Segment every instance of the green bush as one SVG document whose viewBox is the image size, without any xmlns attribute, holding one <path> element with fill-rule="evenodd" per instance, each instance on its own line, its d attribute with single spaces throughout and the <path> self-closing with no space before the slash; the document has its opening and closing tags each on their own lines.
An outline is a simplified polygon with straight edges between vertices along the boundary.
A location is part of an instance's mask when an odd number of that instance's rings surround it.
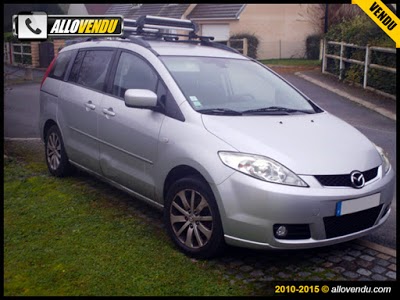
<svg viewBox="0 0 400 300">
<path fill-rule="evenodd" d="M 13 36 L 12 32 L 4 32 L 4 42 L 10 42 L 15 43 L 19 42 L 18 38 L 14 36 Z"/>
<path fill-rule="evenodd" d="M 257 51 L 259 43 L 259 39 L 258 38 L 255 34 L 245 33 L 239 33 L 231 36 L 230 39 L 241 39 L 246 38 L 248 42 L 248 51 L 247 55 L 252 58 L 256 59 L 257 57 Z M 241 42 L 237 42 L 233 41 L 232 40 L 231 45 L 234 48 L 241 48 L 242 46 Z"/>
<path fill-rule="evenodd" d="M 319 59 L 320 47 L 320 43 L 321 35 L 317 34 L 315 34 L 307 37 L 306 42 L 306 58 L 314 60 Z"/>
<path fill-rule="evenodd" d="M 375 46 L 391 47 L 395 47 L 394 41 L 390 39 L 382 29 L 377 25 L 366 15 L 359 15 L 347 21 L 343 22 L 331 27 L 326 35 L 327 40 L 342 41 L 357 44 L 362 46 L 366 46 L 367 44 Z"/>
<path fill-rule="evenodd" d="M 394 48 L 396 43 L 377 25 L 366 15 L 360 15 L 331 27 L 326 35 L 326 40 L 355 44 L 361 46 L 373 46 Z M 381 90 L 387 93 L 396 94 L 396 74 L 390 73 L 385 71 L 368 68 L 368 86 Z M 342 71 L 343 79 L 351 81 L 359 84 L 363 84 L 364 70 L 364 66 L 348 63 L 344 63 L 344 70 L 339 70 L 339 60 L 328 59 L 327 71 L 338 75 Z M 385 53 L 374 51 L 370 51 L 370 63 L 396 68 L 396 54 Z M 344 57 L 348 58 L 363 61 L 365 60 L 365 50 L 353 48 L 345 47 Z M 334 45 L 329 45 L 327 53 L 332 54 L 339 55 L 340 50 L 340 46 Z"/>
<path fill-rule="evenodd" d="M 369 68 L 368 71 L 368 85 L 372 87 L 383 91 L 392 94 L 396 94 L 396 74 L 381 70 L 373 69 Z M 396 68 L 396 53 L 386 53 L 371 51 L 370 63 L 377 64 L 393 68 Z"/>
</svg>

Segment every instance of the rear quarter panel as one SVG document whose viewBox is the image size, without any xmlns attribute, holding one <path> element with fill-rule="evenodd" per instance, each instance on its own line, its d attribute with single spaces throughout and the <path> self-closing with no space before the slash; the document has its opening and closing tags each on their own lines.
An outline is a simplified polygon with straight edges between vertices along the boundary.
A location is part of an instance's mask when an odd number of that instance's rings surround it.
<svg viewBox="0 0 400 300">
<path fill-rule="evenodd" d="M 59 98 L 58 97 L 61 85 L 63 84 L 63 81 L 47 77 L 41 88 L 40 95 L 40 105 L 39 126 L 40 136 L 43 142 L 45 138 L 44 133 L 44 129 L 45 123 L 49 120 L 53 120 L 58 124 L 57 116 L 58 102 Z"/>
</svg>

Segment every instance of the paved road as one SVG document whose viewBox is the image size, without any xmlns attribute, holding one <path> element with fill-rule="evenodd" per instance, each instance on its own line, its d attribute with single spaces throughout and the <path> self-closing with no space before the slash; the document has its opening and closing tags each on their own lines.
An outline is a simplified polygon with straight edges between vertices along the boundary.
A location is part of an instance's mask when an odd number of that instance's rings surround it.
<svg viewBox="0 0 400 300">
<path fill-rule="evenodd" d="M 286 78 L 322 107 L 331 113 L 343 119 L 357 128 L 363 133 L 372 141 L 383 148 L 388 152 L 391 163 L 394 168 L 396 164 L 396 123 L 389 119 L 354 103 L 292 74 L 283 74 Z M 6 91 L 5 95 L 4 116 L 4 137 L 39 137 L 39 131 L 37 126 L 37 122 L 39 113 L 39 84 L 14 85 L 11 90 Z M 391 248 L 396 249 L 396 201 L 394 200 L 392 204 L 392 213 L 389 219 L 379 230 L 364 238 L 366 239 Z"/>
<path fill-rule="evenodd" d="M 28 138 L 39 137 L 38 118 L 39 120 L 39 84 L 36 83 L 32 84 L 26 84 L 14 85 L 9 89 L 6 90 L 4 96 L 4 137 Z"/>
</svg>

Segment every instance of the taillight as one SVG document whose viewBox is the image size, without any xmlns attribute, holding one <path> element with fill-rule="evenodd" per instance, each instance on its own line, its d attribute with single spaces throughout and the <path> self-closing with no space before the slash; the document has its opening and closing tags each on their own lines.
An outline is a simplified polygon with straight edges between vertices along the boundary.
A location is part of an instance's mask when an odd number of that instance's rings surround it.
<svg viewBox="0 0 400 300">
<path fill-rule="evenodd" d="M 54 64 L 56 60 L 57 56 L 55 56 L 48 67 L 45 73 L 41 83 L 41 88 L 45 80 L 48 76 L 53 67 Z"/>
</svg>

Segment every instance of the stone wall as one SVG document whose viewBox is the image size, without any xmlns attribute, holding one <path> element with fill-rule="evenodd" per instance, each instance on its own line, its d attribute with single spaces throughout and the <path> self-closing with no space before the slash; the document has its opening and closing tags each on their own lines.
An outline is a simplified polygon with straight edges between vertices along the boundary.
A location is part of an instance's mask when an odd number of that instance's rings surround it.
<svg viewBox="0 0 400 300">
<path fill-rule="evenodd" d="M 65 40 L 58 39 L 53 41 L 54 47 L 54 55 L 56 56 L 58 53 L 60 49 L 60 48 L 65 46 Z"/>
<path fill-rule="evenodd" d="M 31 47 L 32 63 L 32 67 L 36 68 L 40 67 L 39 54 L 39 46 L 40 42 L 32 42 L 30 43 Z M 53 41 L 54 52 L 54 56 L 56 56 L 58 53 L 60 48 L 64 47 L 65 43 L 65 40 L 59 39 Z"/>
<path fill-rule="evenodd" d="M 31 49 L 32 63 L 32 67 L 39 67 L 39 42 L 31 42 Z"/>
</svg>

